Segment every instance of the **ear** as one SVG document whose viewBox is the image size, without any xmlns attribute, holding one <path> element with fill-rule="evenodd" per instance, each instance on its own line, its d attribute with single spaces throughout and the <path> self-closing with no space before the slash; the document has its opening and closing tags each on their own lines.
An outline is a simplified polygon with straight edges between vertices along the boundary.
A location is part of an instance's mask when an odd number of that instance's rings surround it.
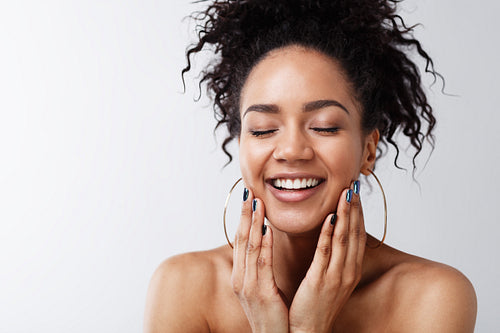
<svg viewBox="0 0 500 333">
<path fill-rule="evenodd" d="M 361 165 L 360 172 L 365 175 L 369 175 L 370 174 L 368 170 L 373 170 L 376 158 L 377 149 L 377 145 L 380 137 L 379 129 L 375 129 L 365 137 L 363 156 Z"/>
</svg>

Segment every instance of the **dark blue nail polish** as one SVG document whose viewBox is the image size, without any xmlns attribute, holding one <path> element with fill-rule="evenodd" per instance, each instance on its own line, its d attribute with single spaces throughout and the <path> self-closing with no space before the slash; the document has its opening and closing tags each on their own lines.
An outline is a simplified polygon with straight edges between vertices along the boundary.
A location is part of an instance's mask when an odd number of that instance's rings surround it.
<svg viewBox="0 0 500 333">
<path fill-rule="evenodd" d="M 346 200 L 349 204 L 351 201 L 353 193 L 352 189 L 349 189 L 346 196 Z"/>
<path fill-rule="evenodd" d="M 330 221 L 331 225 L 334 226 L 337 218 L 337 214 L 335 213 L 333 213 L 333 214 Z"/>
<path fill-rule="evenodd" d="M 266 233 L 267 229 L 267 225 L 264 224 L 262 227 L 262 235 L 264 236 Z"/>
<path fill-rule="evenodd" d="M 257 208 L 257 201 L 255 198 L 252 203 L 252 208 L 253 212 L 255 212 Z"/>
<path fill-rule="evenodd" d="M 360 190 L 360 184 L 359 180 L 356 180 L 353 185 L 353 190 L 355 194 L 359 194 Z"/>
<path fill-rule="evenodd" d="M 246 188 L 244 188 L 243 197 L 243 201 L 246 201 L 248 199 L 249 193 L 248 189 Z"/>
</svg>

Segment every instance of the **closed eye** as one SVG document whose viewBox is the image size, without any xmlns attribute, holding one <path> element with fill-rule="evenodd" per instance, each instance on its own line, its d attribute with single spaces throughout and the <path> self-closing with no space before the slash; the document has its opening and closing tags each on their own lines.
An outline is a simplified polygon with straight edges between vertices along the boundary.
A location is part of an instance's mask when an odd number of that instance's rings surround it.
<svg viewBox="0 0 500 333">
<path fill-rule="evenodd" d="M 319 128 L 321 127 L 313 127 L 311 129 L 317 132 L 324 133 L 335 133 L 339 131 L 339 128 L 337 127 Z"/>
<path fill-rule="evenodd" d="M 260 131 L 254 130 L 250 131 L 253 136 L 258 137 L 268 134 L 269 134 L 273 133 L 277 131 L 277 129 L 271 129 L 269 130 Z"/>
</svg>

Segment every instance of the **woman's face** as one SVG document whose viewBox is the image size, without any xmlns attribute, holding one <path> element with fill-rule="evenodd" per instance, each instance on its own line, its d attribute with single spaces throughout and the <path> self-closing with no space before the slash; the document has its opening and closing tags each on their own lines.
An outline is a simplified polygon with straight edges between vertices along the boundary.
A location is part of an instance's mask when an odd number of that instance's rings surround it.
<svg viewBox="0 0 500 333">
<path fill-rule="evenodd" d="M 354 95 L 337 62 L 328 56 L 313 50 L 295 46 L 273 51 L 253 68 L 242 90 L 240 102 L 241 132 L 239 143 L 241 171 L 246 186 L 254 191 L 254 196 L 264 201 L 267 218 L 275 228 L 293 234 L 303 234 L 317 230 L 328 213 L 335 211 L 341 191 L 358 178 L 360 172 L 373 166 L 378 138 L 378 130 L 363 136 L 359 107 Z"/>
</svg>

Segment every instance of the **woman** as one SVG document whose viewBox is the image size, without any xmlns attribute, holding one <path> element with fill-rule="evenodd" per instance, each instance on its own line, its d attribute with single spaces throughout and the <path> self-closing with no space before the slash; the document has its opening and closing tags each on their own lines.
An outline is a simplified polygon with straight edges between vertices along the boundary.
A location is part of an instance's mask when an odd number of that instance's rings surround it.
<svg viewBox="0 0 500 333">
<path fill-rule="evenodd" d="M 226 245 L 209 251 L 185 254 L 171 258 L 162 263 L 151 280 L 144 330 L 153 332 L 473 332 L 476 313 L 476 296 L 468 279 L 453 268 L 404 253 L 379 242 L 365 232 L 359 178 L 360 174 L 370 176 L 375 165 L 379 143 L 389 143 L 399 152 L 394 136 L 400 130 L 415 149 L 413 163 L 426 138 L 433 145 L 434 116 L 420 83 L 420 73 L 408 53 L 413 50 L 427 62 L 426 71 L 438 78 L 430 58 L 395 11 L 396 1 L 353 0 L 337 1 L 267 1 L 259 0 L 239 1 L 217 0 L 198 16 L 202 23 L 199 42 L 187 51 L 188 65 L 183 73 L 190 70 L 190 56 L 212 45 L 218 57 L 204 72 L 203 79 L 212 95 L 219 125 L 226 125 L 229 133 L 222 147 L 231 159 L 226 147 L 231 140 L 238 139 L 241 173 L 245 185 L 240 223 L 233 245 Z"/>
</svg>

